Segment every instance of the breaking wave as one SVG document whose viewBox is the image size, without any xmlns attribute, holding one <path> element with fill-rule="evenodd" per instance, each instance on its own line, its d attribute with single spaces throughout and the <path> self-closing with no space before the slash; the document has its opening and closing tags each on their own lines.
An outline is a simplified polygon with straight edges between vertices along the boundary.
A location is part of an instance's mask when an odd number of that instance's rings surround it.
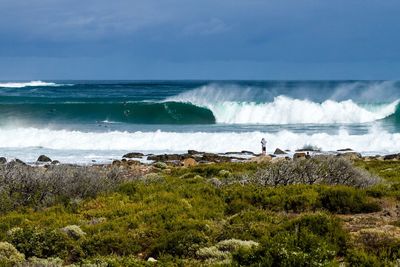
<svg viewBox="0 0 400 267">
<path fill-rule="evenodd" d="M 53 86 L 64 86 L 64 84 L 59 84 L 51 82 L 45 82 L 38 80 L 39 81 L 21 82 L 10 82 L 0 83 L 0 88 L 15 88 L 32 87 Z"/>
<path fill-rule="evenodd" d="M 286 130 L 275 133 L 257 132 L 169 132 L 160 130 L 152 132 L 129 132 L 123 131 L 101 132 L 90 132 L 28 128 L 0 129 L 0 148 L 28 148 L 37 147 L 49 149 L 66 150 L 117 150 L 148 151 L 164 153 L 171 152 L 180 152 L 192 149 L 202 151 L 219 152 L 249 150 L 258 153 L 260 148 L 259 142 L 264 136 L 268 142 L 268 151 L 272 152 L 276 147 L 293 150 L 309 145 L 318 147 L 325 151 L 331 151 L 349 147 L 360 152 L 371 152 L 388 153 L 400 151 L 400 133 L 391 133 L 378 128 L 372 128 L 368 133 L 361 135 L 354 135 L 345 130 L 339 130 L 336 134 L 318 133 L 311 134 L 301 133 L 296 133 Z"/>
<path fill-rule="evenodd" d="M 248 97 L 249 91 L 245 89 L 241 91 L 216 90 L 208 86 L 202 88 L 182 93 L 176 96 L 168 98 L 167 100 L 191 104 L 209 109 L 213 114 L 217 123 L 234 124 L 298 124 L 313 123 L 318 124 L 341 123 L 365 123 L 383 119 L 396 113 L 400 101 L 396 100 L 390 103 L 385 103 L 363 104 L 357 103 L 352 100 L 337 101 L 328 99 L 322 102 L 315 102 L 305 99 L 295 99 L 283 95 L 275 96 L 271 102 L 241 101 L 235 99 L 244 99 Z"/>
</svg>

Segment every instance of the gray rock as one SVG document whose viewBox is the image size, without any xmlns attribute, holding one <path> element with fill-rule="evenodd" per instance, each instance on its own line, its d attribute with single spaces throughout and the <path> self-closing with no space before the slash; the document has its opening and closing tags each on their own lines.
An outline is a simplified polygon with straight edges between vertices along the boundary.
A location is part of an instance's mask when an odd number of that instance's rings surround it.
<svg viewBox="0 0 400 267">
<path fill-rule="evenodd" d="M 199 154 L 203 154 L 205 152 L 201 152 L 194 150 L 188 150 L 188 154 L 191 155 Z"/>
<path fill-rule="evenodd" d="M 17 158 L 13 161 L 16 163 L 23 165 L 28 165 L 26 163 L 21 160 Z"/>
<path fill-rule="evenodd" d="M 52 160 L 48 157 L 45 155 L 40 155 L 37 160 L 37 162 L 52 162 Z"/>
<path fill-rule="evenodd" d="M 336 151 L 341 152 L 349 152 L 354 151 L 350 148 L 346 148 L 344 149 L 339 149 Z"/>
<path fill-rule="evenodd" d="M 123 158 L 140 158 L 144 156 L 144 154 L 143 153 L 135 152 L 130 152 L 132 153 L 128 153 L 124 155 L 123 154 Z"/>
<path fill-rule="evenodd" d="M 399 160 L 400 158 L 400 154 L 389 154 L 391 155 L 386 155 L 382 158 L 385 160 Z"/>
<path fill-rule="evenodd" d="M 0 157 L 0 164 L 6 164 L 7 163 L 7 159 L 4 157 Z"/>
<path fill-rule="evenodd" d="M 286 152 L 278 148 L 277 147 L 274 153 L 276 155 L 283 155 L 288 154 Z"/>
<path fill-rule="evenodd" d="M 162 155 L 156 155 L 148 156 L 148 160 L 160 161 L 164 162 L 165 161 L 182 160 L 185 158 L 183 155 L 175 154 L 164 154 Z"/>
</svg>

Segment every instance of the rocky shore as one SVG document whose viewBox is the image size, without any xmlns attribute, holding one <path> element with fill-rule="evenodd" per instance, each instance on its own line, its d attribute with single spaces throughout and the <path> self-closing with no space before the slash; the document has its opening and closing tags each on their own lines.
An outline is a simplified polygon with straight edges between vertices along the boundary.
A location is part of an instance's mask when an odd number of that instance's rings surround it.
<svg viewBox="0 0 400 267">
<path fill-rule="evenodd" d="M 104 164 L 93 162 L 92 166 L 118 166 L 122 167 L 139 166 L 179 166 L 188 167 L 200 164 L 207 164 L 233 162 L 258 162 L 256 163 L 275 162 L 285 160 L 292 160 L 305 159 L 320 155 L 328 155 L 345 158 L 350 160 L 354 160 L 373 161 L 371 160 L 386 161 L 390 160 L 393 161 L 400 160 L 400 153 L 395 154 L 368 156 L 364 156 L 360 153 L 348 148 L 327 152 L 316 149 L 300 149 L 293 152 L 288 150 L 283 150 L 277 147 L 273 153 L 265 155 L 260 154 L 256 154 L 250 151 L 246 151 L 217 153 L 204 152 L 193 150 L 188 150 L 187 153 L 179 154 L 146 154 L 138 152 L 131 152 L 124 155 L 119 159 L 115 159 L 109 164 Z M 45 155 L 40 155 L 35 162 L 26 163 L 18 159 L 8 159 L 4 157 L 0 157 L 0 164 L 5 164 L 9 162 L 16 162 L 33 166 L 39 166 L 44 167 L 52 165 L 65 164 L 57 160 L 54 160 Z"/>
</svg>

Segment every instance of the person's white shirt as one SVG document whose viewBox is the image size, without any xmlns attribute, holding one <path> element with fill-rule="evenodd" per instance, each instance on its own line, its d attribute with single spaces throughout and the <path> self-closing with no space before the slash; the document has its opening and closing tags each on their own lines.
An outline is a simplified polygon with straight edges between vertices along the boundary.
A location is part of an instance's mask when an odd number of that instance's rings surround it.
<svg viewBox="0 0 400 267">
<path fill-rule="evenodd" d="M 265 139 L 263 138 L 262 137 L 261 144 L 264 146 L 266 146 L 266 142 L 267 143 Z"/>
</svg>

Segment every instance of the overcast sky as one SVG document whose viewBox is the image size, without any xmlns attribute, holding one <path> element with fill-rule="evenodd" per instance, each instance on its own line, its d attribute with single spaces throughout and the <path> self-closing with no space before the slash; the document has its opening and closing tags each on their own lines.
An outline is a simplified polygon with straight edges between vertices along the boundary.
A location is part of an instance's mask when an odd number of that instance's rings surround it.
<svg viewBox="0 0 400 267">
<path fill-rule="evenodd" d="M 400 79 L 400 0 L 394 0 L 290 0 L 94 0 L 0 0 L 0 80 L 63 79 Z"/>
</svg>

